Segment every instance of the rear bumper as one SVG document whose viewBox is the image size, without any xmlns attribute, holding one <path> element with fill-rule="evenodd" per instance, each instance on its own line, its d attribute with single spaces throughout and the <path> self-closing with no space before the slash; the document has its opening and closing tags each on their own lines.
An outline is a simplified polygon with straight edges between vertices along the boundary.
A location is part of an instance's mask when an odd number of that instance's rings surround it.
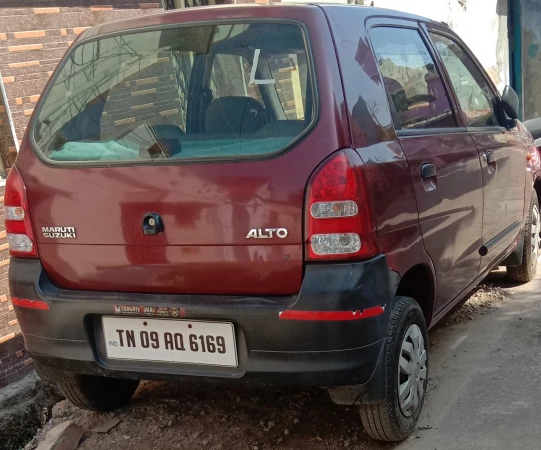
<svg viewBox="0 0 541 450">
<path fill-rule="evenodd" d="M 12 297 L 47 302 L 48 311 L 14 306 L 25 339 L 27 349 L 34 359 L 36 369 L 44 378 L 55 380 L 69 378 L 73 372 L 123 378 L 194 381 L 199 382 L 225 381 L 324 386 L 340 386 L 366 384 L 372 377 L 382 353 L 390 306 L 400 277 L 388 268 L 385 256 L 379 256 L 364 262 L 307 265 L 302 287 L 298 295 L 286 297 L 248 297 L 185 295 L 136 294 L 64 290 L 53 286 L 39 261 L 13 259 L 10 268 L 10 287 Z M 235 329 L 239 364 L 236 369 L 186 364 L 112 360 L 107 358 L 101 325 L 101 316 L 114 315 L 116 305 L 124 305 L 177 308 L 186 319 L 233 322 Z M 279 318 L 282 311 L 318 311 L 335 312 L 362 311 L 384 307 L 382 314 L 360 320 L 286 320 Z"/>
</svg>

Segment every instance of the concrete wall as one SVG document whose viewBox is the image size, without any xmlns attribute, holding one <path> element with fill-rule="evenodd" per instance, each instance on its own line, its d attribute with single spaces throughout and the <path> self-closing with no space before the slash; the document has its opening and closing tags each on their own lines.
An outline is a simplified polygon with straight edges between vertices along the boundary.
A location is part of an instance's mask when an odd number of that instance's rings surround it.
<svg viewBox="0 0 541 450">
<path fill-rule="evenodd" d="M 500 91 L 509 83 L 509 51 L 508 28 L 507 24 L 508 8 L 507 0 L 374 0 L 369 2 L 365 0 L 366 4 L 372 3 L 377 7 L 390 8 L 424 16 L 433 20 L 446 22 L 455 32 L 457 32 L 475 54 L 490 75 Z M 539 0 L 528 0 L 533 3 L 539 3 Z M 541 22 L 541 17 L 537 16 L 538 21 Z"/>
<path fill-rule="evenodd" d="M 522 100 L 523 102 L 523 119 L 529 119 L 541 116 L 541 15 L 541 0 L 520 0 L 520 8 L 519 17 L 521 33 Z"/>
</svg>

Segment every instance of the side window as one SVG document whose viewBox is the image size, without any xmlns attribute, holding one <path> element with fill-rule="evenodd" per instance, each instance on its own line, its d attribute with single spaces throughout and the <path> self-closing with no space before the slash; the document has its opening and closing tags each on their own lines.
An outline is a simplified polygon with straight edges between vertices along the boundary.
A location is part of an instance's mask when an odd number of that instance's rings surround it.
<svg viewBox="0 0 541 450">
<path fill-rule="evenodd" d="M 412 29 L 384 27 L 379 27 L 372 30 L 371 39 L 381 73 L 383 77 L 387 91 L 394 109 L 394 121 L 396 129 L 412 129 L 457 127 L 445 87 L 432 58 L 418 31 Z"/>
<path fill-rule="evenodd" d="M 496 99 L 487 81 L 475 63 L 459 45 L 450 39 L 441 35 L 431 33 L 431 37 L 437 49 L 448 72 L 462 111 L 465 117 L 467 126 L 474 127 L 498 126 L 497 116 L 495 111 Z"/>
</svg>

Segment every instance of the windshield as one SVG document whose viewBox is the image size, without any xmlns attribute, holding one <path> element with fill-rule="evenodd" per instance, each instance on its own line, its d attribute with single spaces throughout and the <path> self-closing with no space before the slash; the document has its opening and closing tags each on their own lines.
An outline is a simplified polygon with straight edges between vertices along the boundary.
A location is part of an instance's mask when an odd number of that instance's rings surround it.
<svg viewBox="0 0 541 450">
<path fill-rule="evenodd" d="M 304 34 L 299 25 L 282 23 L 217 24 L 213 25 L 171 28 L 103 38 L 78 45 L 70 54 L 41 103 L 34 129 L 34 137 L 39 151 L 50 160 L 68 162 L 149 160 L 176 158 L 210 158 L 263 156 L 283 150 L 307 130 L 313 119 L 313 89 Z"/>
</svg>

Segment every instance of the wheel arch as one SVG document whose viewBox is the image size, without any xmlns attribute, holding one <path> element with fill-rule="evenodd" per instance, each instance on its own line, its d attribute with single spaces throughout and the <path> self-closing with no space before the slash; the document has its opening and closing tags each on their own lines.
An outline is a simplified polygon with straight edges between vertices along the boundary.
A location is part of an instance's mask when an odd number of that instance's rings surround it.
<svg viewBox="0 0 541 450">
<path fill-rule="evenodd" d="M 417 264 L 406 271 L 402 277 L 397 288 L 396 295 L 410 297 L 417 301 L 423 313 L 427 327 L 428 328 L 434 316 L 434 311 L 436 296 L 436 286 L 434 274 L 429 266 L 425 264 Z"/>
<path fill-rule="evenodd" d="M 538 203 L 541 199 L 541 177 L 540 177 L 538 178 L 537 178 L 534 184 L 534 189 L 537 195 L 538 201 Z"/>
</svg>

